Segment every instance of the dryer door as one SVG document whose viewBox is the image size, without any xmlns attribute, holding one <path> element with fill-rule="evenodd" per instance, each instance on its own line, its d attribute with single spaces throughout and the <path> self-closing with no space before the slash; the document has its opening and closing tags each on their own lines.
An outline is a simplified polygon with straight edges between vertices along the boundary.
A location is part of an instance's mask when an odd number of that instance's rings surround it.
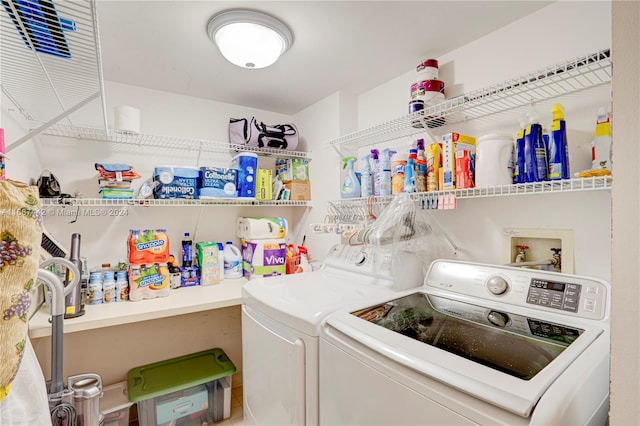
<svg viewBox="0 0 640 426">
<path fill-rule="evenodd" d="M 294 335 L 292 331 L 243 304 L 242 311 L 243 377 L 244 425 L 300 425 L 305 423 L 305 346 L 302 339 Z"/>
</svg>

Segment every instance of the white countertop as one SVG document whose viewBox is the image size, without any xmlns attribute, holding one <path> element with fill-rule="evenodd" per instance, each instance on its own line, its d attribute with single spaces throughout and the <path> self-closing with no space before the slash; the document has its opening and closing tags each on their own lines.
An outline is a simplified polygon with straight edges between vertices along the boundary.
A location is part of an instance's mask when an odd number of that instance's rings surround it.
<svg viewBox="0 0 640 426">
<path fill-rule="evenodd" d="M 171 291 L 169 296 L 133 302 L 129 301 L 95 305 L 85 305 L 85 314 L 79 317 L 64 320 L 63 329 L 64 333 L 70 333 L 167 317 L 227 307 L 241 304 L 241 289 L 246 279 L 230 279 L 211 286 L 196 286 L 177 289 Z M 43 306 L 29 321 L 29 335 L 31 339 L 51 336 L 50 312 L 47 306 Z"/>
</svg>

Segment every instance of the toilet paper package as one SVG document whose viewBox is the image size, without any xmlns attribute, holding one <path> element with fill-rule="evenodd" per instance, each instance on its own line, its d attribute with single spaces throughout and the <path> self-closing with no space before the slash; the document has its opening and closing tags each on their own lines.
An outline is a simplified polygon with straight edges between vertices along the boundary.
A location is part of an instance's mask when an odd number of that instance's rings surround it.
<svg viewBox="0 0 640 426">
<path fill-rule="evenodd" d="M 256 188 L 256 173 L 258 161 L 257 154 L 248 152 L 243 152 L 233 157 L 231 167 L 238 170 L 238 198 L 255 198 L 256 194 L 255 190 Z"/>
<path fill-rule="evenodd" d="M 238 217 L 236 222 L 237 226 L 237 238 L 248 240 L 273 239 L 280 239 L 285 238 L 288 226 L 286 219 L 281 217 Z"/>
<path fill-rule="evenodd" d="M 262 277 L 266 277 L 277 276 L 286 274 L 286 267 L 285 263 L 286 255 L 286 244 L 284 239 L 256 240 L 243 240 L 241 250 L 243 262 L 243 274 L 245 278 L 250 279 Z"/>
<path fill-rule="evenodd" d="M 201 167 L 199 174 L 199 198 L 235 198 L 238 196 L 237 185 L 237 179 L 238 171 L 233 168 L 205 167 Z"/>
<path fill-rule="evenodd" d="M 186 167 L 164 166 L 159 166 L 154 168 L 153 177 L 153 181 L 160 183 L 153 189 L 155 199 L 170 199 L 175 198 L 198 199 L 198 187 L 199 169 Z"/>
</svg>

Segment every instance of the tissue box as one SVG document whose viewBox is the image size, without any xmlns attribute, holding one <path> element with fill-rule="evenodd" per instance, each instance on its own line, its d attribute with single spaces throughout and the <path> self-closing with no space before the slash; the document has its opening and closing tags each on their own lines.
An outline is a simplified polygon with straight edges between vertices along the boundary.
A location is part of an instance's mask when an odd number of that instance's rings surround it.
<svg viewBox="0 0 640 426">
<path fill-rule="evenodd" d="M 282 182 L 299 181 L 309 181 L 309 170 L 308 165 L 309 163 L 307 159 L 297 158 L 277 158 L 275 167 L 276 169 L 276 174 Z"/>
<path fill-rule="evenodd" d="M 300 200 L 311 200 L 310 185 L 310 181 L 292 181 L 284 184 L 285 188 L 290 191 L 288 199 L 293 201 Z"/>
<path fill-rule="evenodd" d="M 440 189 L 445 190 L 452 190 L 456 188 L 455 151 L 466 150 L 475 152 L 476 139 L 474 137 L 452 132 L 442 136 L 442 162 L 440 172 Z"/>
<path fill-rule="evenodd" d="M 256 240 L 243 240 L 241 250 L 243 262 L 243 274 L 245 278 L 250 279 L 257 277 L 266 277 L 282 275 L 286 274 L 286 267 L 285 263 L 286 255 L 286 244 L 284 239 Z"/>
<path fill-rule="evenodd" d="M 237 184 L 238 170 L 231 168 L 205 167 L 201 167 L 199 174 L 199 198 L 236 198 L 238 194 L 237 191 Z"/>
<path fill-rule="evenodd" d="M 166 166 L 155 167 L 153 174 L 153 181 L 160 183 L 153 190 L 155 199 L 171 199 L 175 198 L 198 199 L 198 186 L 199 170 L 195 168 Z"/>
<path fill-rule="evenodd" d="M 217 242 L 196 242 L 196 252 L 197 262 L 199 266 L 200 280 L 200 285 L 203 286 L 218 284 L 220 281 L 219 258 L 219 252 Z"/>
<path fill-rule="evenodd" d="M 143 425 L 153 425 L 174 424 L 199 426 L 210 421 L 217 422 L 230 417 L 231 385 L 231 375 L 237 370 L 221 348 L 213 349 L 154 363 L 129 370 L 127 374 L 127 380 L 129 400 L 137 403 L 139 423 Z"/>
<path fill-rule="evenodd" d="M 272 182 L 272 169 L 258 169 L 256 177 L 256 200 L 271 200 L 273 187 Z"/>
</svg>

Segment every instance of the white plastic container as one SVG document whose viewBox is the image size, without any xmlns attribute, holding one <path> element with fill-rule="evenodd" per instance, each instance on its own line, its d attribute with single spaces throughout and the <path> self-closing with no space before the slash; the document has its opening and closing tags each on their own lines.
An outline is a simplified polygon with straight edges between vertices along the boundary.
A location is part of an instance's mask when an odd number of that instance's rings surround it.
<svg viewBox="0 0 640 426">
<path fill-rule="evenodd" d="M 225 246 L 223 251 L 224 255 L 224 279 L 233 279 L 242 278 L 243 274 L 242 262 L 242 258 L 240 250 L 237 247 L 233 246 L 232 242 L 228 241 Z"/>
<path fill-rule="evenodd" d="M 513 183 L 514 145 L 513 136 L 506 134 L 490 134 L 478 138 L 476 150 L 475 179 L 475 183 L 476 187 L 484 187 L 508 185 Z"/>
</svg>

